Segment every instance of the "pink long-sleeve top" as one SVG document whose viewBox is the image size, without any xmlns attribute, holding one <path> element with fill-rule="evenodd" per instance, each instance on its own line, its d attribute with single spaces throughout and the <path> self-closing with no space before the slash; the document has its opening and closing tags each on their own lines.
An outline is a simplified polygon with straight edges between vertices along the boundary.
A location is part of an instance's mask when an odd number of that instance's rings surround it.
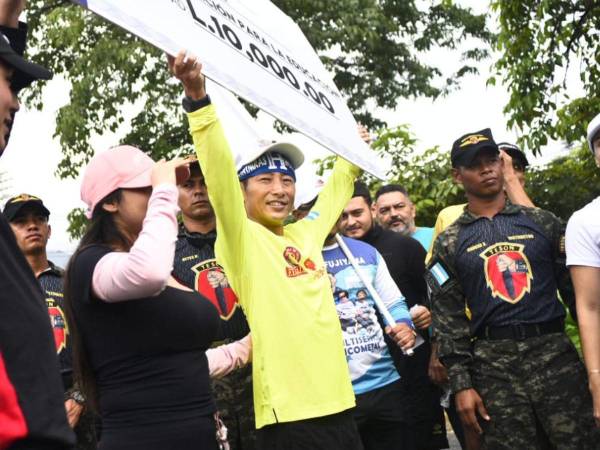
<svg viewBox="0 0 600 450">
<path fill-rule="evenodd" d="M 102 257 L 94 269 L 92 284 L 93 291 L 98 298 L 108 302 L 116 302 L 159 295 L 167 285 L 173 266 L 178 226 L 177 221 L 178 203 L 178 189 L 174 184 L 164 183 L 154 188 L 150 197 L 146 214 L 140 234 L 131 248 L 128 252 L 111 252 Z"/>
<path fill-rule="evenodd" d="M 252 356 L 252 343 L 251 334 L 249 334 L 237 341 L 210 349 L 206 351 L 209 367 L 209 373 L 212 378 L 221 378 L 251 362 Z"/>
</svg>

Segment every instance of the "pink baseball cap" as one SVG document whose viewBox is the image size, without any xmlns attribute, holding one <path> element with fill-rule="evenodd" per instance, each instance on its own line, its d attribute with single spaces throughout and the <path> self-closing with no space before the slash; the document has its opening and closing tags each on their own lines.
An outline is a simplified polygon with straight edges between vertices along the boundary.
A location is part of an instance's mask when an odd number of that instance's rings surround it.
<svg viewBox="0 0 600 450">
<path fill-rule="evenodd" d="M 155 163 L 150 157 L 138 148 L 127 145 L 121 145 L 96 154 L 90 161 L 85 171 L 81 186 L 81 199 L 87 204 L 88 208 L 85 214 L 88 219 L 92 217 L 92 213 L 99 202 L 109 194 L 120 188 L 139 188 L 151 186 L 151 174 Z"/>
</svg>

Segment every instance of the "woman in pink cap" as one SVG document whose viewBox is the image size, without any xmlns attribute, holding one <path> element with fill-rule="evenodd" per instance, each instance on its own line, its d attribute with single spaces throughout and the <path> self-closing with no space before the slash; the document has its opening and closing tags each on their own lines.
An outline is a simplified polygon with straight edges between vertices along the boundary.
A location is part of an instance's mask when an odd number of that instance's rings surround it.
<svg viewBox="0 0 600 450">
<path fill-rule="evenodd" d="M 216 410 L 211 394 L 206 351 L 217 332 L 218 313 L 211 303 L 178 283 L 171 277 L 177 233 L 178 191 L 176 184 L 189 176 L 188 160 L 163 161 L 156 163 L 140 150 L 129 146 L 119 146 L 94 156 L 86 169 L 81 186 L 81 197 L 88 207 L 89 226 L 69 264 L 65 288 L 65 296 L 74 344 L 75 366 L 80 375 L 82 387 L 90 403 L 98 409 L 103 422 L 100 450 L 156 450 L 217 449 L 214 414 Z"/>
</svg>

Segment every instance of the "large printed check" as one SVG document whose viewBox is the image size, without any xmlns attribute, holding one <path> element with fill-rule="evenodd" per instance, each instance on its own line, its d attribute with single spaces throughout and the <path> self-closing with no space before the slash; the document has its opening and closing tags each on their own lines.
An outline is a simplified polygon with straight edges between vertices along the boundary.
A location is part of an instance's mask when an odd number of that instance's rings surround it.
<svg viewBox="0 0 600 450">
<path fill-rule="evenodd" d="M 164 51 L 173 55 L 184 48 L 200 58 L 207 77 L 243 98 L 334 152 L 383 180 L 386 171 L 376 154 L 360 139 L 356 130 L 356 123 L 342 96 L 316 54 L 297 25 L 268 0 L 75 0 L 80 4 Z"/>
</svg>

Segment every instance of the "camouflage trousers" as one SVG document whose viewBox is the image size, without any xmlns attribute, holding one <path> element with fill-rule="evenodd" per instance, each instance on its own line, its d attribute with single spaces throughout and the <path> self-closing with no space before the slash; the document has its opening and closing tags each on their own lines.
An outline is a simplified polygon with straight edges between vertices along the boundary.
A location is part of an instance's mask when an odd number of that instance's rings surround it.
<svg viewBox="0 0 600 450">
<path fill-rule="evenodd" d="M 241 369 L 235 371 L 223 378 L 213 380 L 212 385 L 219 413 L 224 423 L 228 430 L 228 440 L 232 450 L 255 450 L 256 435 L 253 402 L 252 373 L 252 367 L 249 365 Z"/>
<path fill-rule="evenodd" d="M 591 396 L 588 390 L 587 374 L 577 352 L 567 336 L 561 332 L 522 340 L 477 340 L 474 344 L 474 361 L 471 374 L 474 387 L 482 398 L 491 420 L 481 424 L 484 431 L 484 448 L 490 450 L 536 450 L 549 448 L 575 450 L 600 449 L 599 431 L 594 428 Z"/>
</svg>

